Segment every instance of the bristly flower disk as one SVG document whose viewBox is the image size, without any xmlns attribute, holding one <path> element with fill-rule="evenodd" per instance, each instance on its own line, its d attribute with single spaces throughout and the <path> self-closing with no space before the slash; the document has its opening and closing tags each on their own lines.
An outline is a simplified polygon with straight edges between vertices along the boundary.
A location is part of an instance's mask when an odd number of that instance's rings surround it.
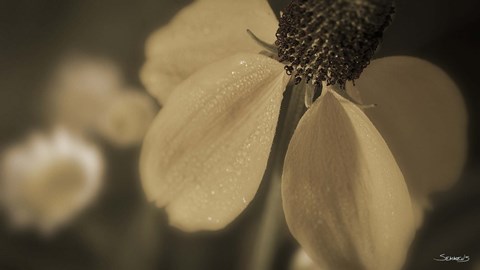
<svg viewBox="0 0 480 270">
<path fill-rule="evenodd" d="M 336 84 L 343 89 L 347 81 L 358 79 L 363 69 L 368 65 L 381 39 L 384 31 L 391 21 L 394 10 L 393 0 L 293 0 L 284 10 L 279 21 L 279 27 L 276 34 L 277 39 L 275 44 L 278 48 L 278 55 L 280 62 L 284 63 L 287 74 L 293 74 L 296 85 L 303 79 L 316 85 L 326 82 L 328 86 Z"/>
</svg>

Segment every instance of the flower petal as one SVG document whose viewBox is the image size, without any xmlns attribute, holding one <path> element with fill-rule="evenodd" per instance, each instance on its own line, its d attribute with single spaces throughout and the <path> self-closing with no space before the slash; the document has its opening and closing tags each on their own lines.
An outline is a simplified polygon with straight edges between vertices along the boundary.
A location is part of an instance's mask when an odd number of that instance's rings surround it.
<svg viewBox="0 0 480 270">
<path fill-rule="evenodd" d="M 426 61 L 411 57 L 399 56 L 385 58 L 373 61 L 355 84 L 355 89 L 349 84 L 350 91 L 358 91 L 363 103 L 367 104 L 374 103 L 379 105 L 374 108 L 364 111 L 382 135 L 395 157 L 405 177 L 411 195 L 421 204 L 425 204 L 426 196 L 432 192 L 446 189 L 458 180 L 466 158 L 467 140 L 467 115 L 465 105 L 461 94 L 458 88 L 445 72 Z"/>
<path fill-rule="evenodd" d="M 276 61 L 262 55 L 252 54 L 238 54 L 208 66 L 193 75 L 177 87 L 166 105 L 155 119 L 145 139 L 142 151 L 140 166 L 143 186 L 149 200 L 155 201 L 159 207 L 167 206 L 171 224 L 187 231 L 220 229 L 233 220 L 251 201 L 263 176 L 275 131 L 283 92 L 287 82 L 282 65 Z"/>
<path fill-rule="evenodd" d="M 292 138 L 285 160 L 282 183 L 283 204 L 287 223 L 292 233 L 312 259 L 323 269 L 398 269 L 403 263 L 406 252 L 414 232 L 412 208 L 409 195 L 402 174 L 382 137 L 365 115 L 359 108 L 329 89 L 324 95 L 318 99 L 302 118 Z"/>
<path fill-rule="evenodd" d="M 247 29 L 251 30 L 260 38 L 272 44 L 275 40 L 275 34 L 278 23 L 275 16 L 269 6 L 267 1 L 253 0 L 239 1 L 229 0 L 204 0 L 194 2 L 179 12 L 169 24 L 155 32 L 148 40 L 146 46 L 147 61 L 141 72 L 141 78 L 148 91 L 163 104 L 164 104 L 174 87 L 193 73 L 204 66 L 239 52 L 247 52 L 256 53 L 262 50 L 247 33 Z"/>
</svg>

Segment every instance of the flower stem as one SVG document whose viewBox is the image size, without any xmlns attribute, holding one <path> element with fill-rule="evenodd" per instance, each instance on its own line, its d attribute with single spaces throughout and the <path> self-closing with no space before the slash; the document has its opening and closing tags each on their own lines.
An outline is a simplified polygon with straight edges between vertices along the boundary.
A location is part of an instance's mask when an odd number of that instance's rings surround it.
<svg viewBox="0 0 480 270">
<path fill-rule="evenodd" d="M 283 168 L 284 159 L 287 151 L 290 140 L 297 125 L 305 110 L 305 84 L 301 83 L 292 89 L 286 113 L 277 134 L 278 138 L 272 152 L 272 163 L 268 189 L 266 203 L 257 235 L 257 241 L 253 251 L 253 258 L 249 269 L 256 270 L 260 270 L 271 269 L 272 265 L 272 258 L 275 252 L 275 248 L 279 239 L 280 230 L 284 220 L 282 217 L 283 213 L 282 209 L 281 190 L 281 179 Z"/>
</svg>

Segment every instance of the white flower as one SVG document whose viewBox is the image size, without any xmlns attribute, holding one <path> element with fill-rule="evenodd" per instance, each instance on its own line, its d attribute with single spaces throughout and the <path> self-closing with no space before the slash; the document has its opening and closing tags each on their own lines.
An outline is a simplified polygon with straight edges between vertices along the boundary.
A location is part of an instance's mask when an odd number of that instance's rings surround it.
<svg viewBox="0 0 480 270">
<path fill-rule="evenodd" d="M 30 139 L 22 144 L 11 147 L 4 155 L 2 164 L 1 193 L 2 203 L 13 224 L 22 227 L 28 226 L 35 227 L 45 233 L 50 233 L 71 219 L 92 202 L 99 190 L 101 184 L 103 169 L 103 160 L 98 149 L 62 129 L 58 129 L 49 137 L 39 134 L 33 134 Z"/>
<path fill-rule="evenodd" d="M 329 86 L 324 87 L 322 96 L 316 100 L 302 118 L 291 140 L 285 160 L 282 183 L 283 204 L 289 229 L 305 250 L 322 269 L 398 269 L 403 263 L 406 252 L 415 231 L 413 212 L 421 216 L 423 203 L 440 182 L 442 188 L 451 185 L 457 178 L 465 158 L 466 114 L 460 93 L 445 73 L 427 62 L 409 57 L 389 57 L 371 62 L 355 86 L 347 85 L 347 89 L 365 103 L 375 103 L 379 105 L 364 112 Z M 170 23 L 151 38 L 147 48 L 147 64 L 143 71 L 146 87 L 166 104 L 152 124 L 143 144 L 140 166 L 143 186 L 149 200 L 166 209 L 172 225 L 188 231 L 220 229 L 230 223 L 253 199 L 265 170 L 276 128 L 283 92 L 288 81 L 281 63 L 264 55 L 250 53 L 253 39 L 249 46 L 238 48 L 238 42 L 229 43 L 228 35 L 221 42 L 204 34 L 216 31 L 211 26 L 230 22 L 221 18 L 232 18 L 232 30 L 218 33 L 236 35 L 248 28 L 267 41 L 273 37 L 276 21 L 264 1 L 205 1 L 195 2 L 183 10 Z M 270 18 L 260 22 L 251 16 L 254 12 Z M 217 5 L 222 7 L 219 17 L 211 15 L 209 7 L 216 11 Z M 159 90 L 163 82 L 172 93 Z M 156 62 L 160 63 L 154 71 L 150 64 Z"/>
</svg>

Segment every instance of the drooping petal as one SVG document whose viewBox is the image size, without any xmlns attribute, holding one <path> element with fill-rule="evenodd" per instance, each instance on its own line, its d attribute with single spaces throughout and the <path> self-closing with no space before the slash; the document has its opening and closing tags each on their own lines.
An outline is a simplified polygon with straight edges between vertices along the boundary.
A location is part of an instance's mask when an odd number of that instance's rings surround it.
<svg viewBox="0 0 480 270">
<path fill-rule="evenodd" d="M 283 91 L 288 79 L 284 74 L 282 65 L 276 61 L 262 55 L 252 54 L 238 54 L 208 66 L 194 74 L 176 88 L 169 101 L 156 118 L 146 136 L 142 151 L 140 165 L 143 186 L 149 200 L 155 201 L 159 207 L 165 206 L 170 218 L 170 223 L 186 231 L 220 229 L 233 220 L 251 201 L 257 190 L 265 169 L 275 131 Z"/>
<path fill-rule="evenodd" d="M 148 40 L 146 46 L 147 61 L 141 72 L 141 78 L 148 91 L 163 104 L 164 104 L 174 87 L 201 67 L 240 52 L 258 53 L 263 49 L 253 41 L 246 32 L 248 28 L 260 38 L 272 44 L 275 40 L 275 33 L 278 23 L 266 0 L 247 0 L 243 1 L 227 0 L 204 0 L 194 2 L 180 11 L 169 24 L 155 32 Z"/>
<path fill-rule="evenodd" d="M 395 157 L 408 185 L 411 195 L 419 205 L 424 205 L 426 201 L 426 196 L 432 192 L 446 189 L 458 180 L 466 158 L 467 140 L 467 115 L 465 105 L 461 94 L 458 88 L 448 75 L 439 68 L 423 60 L 411 57 L 398 56 L 385 58 L 373 61 L 355 83 L 355 87 L 348 85 L 349 91 L 357 91 L 363 103 L 367 104 L 376 103 L 376 107 L 364 111 L 382 135 Z"/>
<path fill-rule="evenodd" d="M 414 229 L 412 209 L 408 192 L 402 174 L 382 137 L 362 111 L 355 105 L 329 90 L 315 102 L 302 118 L 292 138 L 285 160 L 282 183 L 282 191 L 283 205 L 288 226 L 293 235 L 313 260 L 323 269 L 351 269 L 388 270 L 400 268 L 413 235 Z"/>
</svg>

